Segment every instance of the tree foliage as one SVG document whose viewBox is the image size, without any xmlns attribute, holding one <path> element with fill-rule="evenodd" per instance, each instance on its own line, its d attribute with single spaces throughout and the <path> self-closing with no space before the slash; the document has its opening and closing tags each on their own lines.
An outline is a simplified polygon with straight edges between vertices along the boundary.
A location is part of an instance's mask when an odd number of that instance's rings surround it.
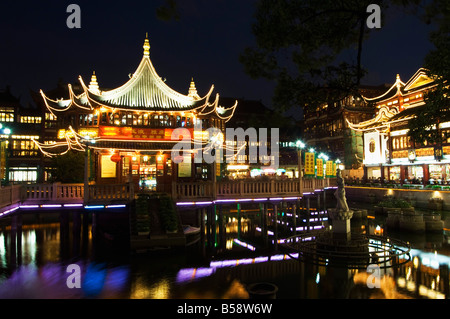
<svg viewBox="0 0 450 319">
<path fill-rule="evenodd" d="M 433 145 L 439 145 L 449 137 L 447 132 L 440 130 L 439 124 L 450 121 L 449 98 L 449 91 L 448 81 L 450 78 L 450 3 L 446 0 L 435 0 L 432 4 L 428 6 L 424 16 L 424 20 L 429 23 L 434 22 L 438 28 L 430 34 L 430 39 L 436 48 L 426 56 L 424 66 L 427 70 L 428 76 L 434 80 L 436 85 L 433 89 L 424 95 L 424 99 L 425 105 L 419 108 L 414 119 L 409 121 L 408 125 L 409 129 L 409 135 L 415 143 L 421 144 L 426 143 Z"/>
<path fill-rule="evenodd" d="M 82 183 L 84 180 L 84 153 L 77 151 L 70 151 L 65 154 L 54 157 L 54 164 L 56 168 L 55 177 L 56 181 L 64 183 Z"/>
<path fill-rule="evenodd" d="M 256 47 L 247 47 L 240 58 L 245 67 L 246 72 L 254 78 L 267 78 L 276 82 L 274 104 L 279 108 L 287 109 L 293 106 L 305 106 L 334 100 L 338 100 L 347 95 L 355 92 L 366 72 L 362 65 L 363 42 L 368 36 L 371 30 L 367 28 L 367 19 L 372 12 L 367 12 L 368 5 L 373 3 L 386 6 L 385 1 L 361 0 L 350 0 L 346 1 L 326 0 L 319 1 L 313 0 L 298 1 L 294 0 L 261 0 L 258 4 L 255 15 L 256 20 L 253 26 L 253 31 L 256 41 Z"/>
<path fill-rule="evenodd" d="M 177 0 L 165 0 L 163 4 L 157 8 L 156 13 L 157 18 L 164 21 L 176 20 L 176 21 L 180 19 L 180 15 L 178 11 L 178 9 Z"/>
</svg>

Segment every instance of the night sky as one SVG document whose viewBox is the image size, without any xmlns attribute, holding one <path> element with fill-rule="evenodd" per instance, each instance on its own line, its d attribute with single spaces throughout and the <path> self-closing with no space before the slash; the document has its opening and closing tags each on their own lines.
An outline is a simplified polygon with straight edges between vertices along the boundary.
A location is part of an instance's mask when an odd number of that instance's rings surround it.
<svg viewBox="0 0 450 319">
<path fill-rule="evenodd" d="M 179 0 L 180 21 L 161 21 L 156 16 L 156 8 L 162 4 L 163 0 L 132 1 L 2 1 L 0 5 L 0 90 L 10 84 L 13 94 L 20 96 L 23 104 L 30 102 L 29 91 L 52 90 L 60 78 L 65 83 L 78 83 L 79 74 L 88 84 L 91 74 L 95 71 L 101 88 L 115 88 L 126 82 L 129 74 L 135 71 L 142 57 L 143 51 L 142 46 L 147 31 L 151 45 L 150 57 L 157 72 L 169 86 L 181 93 L 187 94 L 191 77 L 193 77 L 200 95 L 206 94 L 211 85 L 215 86 L 214 92 L 221 96 L 261 100 L 268 106 L 273 105 L 271 100 L 274 84 L 266 80 L 254 80 L 244 73 L 244 69 L 238 58 L 246 46 L 252 45 L 254 41 L 251 28 L 256 0 Z M 386 14 L 386 21 L 380 30 L 374 32 L 364 48 L 363 64 L 369 69 L 369 73 L 362 83 L 375 85 L 394 82 L 397 72 L 405 82 L 422 66 L 424 57 L 432 47 L 428 40 L 429 29 L 416 17 L 403 15 L 400 11 L 384 12 L 382 7 L 382 14 Z M 70 13 L 65 12 L 70 3 L 77 3 L 81 9 L 81 29 L 69 29 L 65 24 Z"/>
</svg>

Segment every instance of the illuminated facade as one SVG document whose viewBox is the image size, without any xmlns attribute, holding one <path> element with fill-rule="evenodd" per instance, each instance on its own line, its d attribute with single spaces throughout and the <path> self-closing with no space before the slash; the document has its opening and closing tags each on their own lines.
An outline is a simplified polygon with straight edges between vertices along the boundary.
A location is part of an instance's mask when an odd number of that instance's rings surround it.
<svg viewBox="0 0 450 319">
<path fill-rule="evenodd" d="M 231 147 L 239 148 L 245 146 L 234 158 L 230 159 L 225 167 L 226 173 L 229 178 L 245 178 L 263 175 L 272 175 L 276 173 L 276 168 L 280 173 L 281 167 L 274 168 L 275 159 L 275 155 L 281 161 L 284 155 L 274 149 L 271 144 L 272 127 L 277 126 L 278 123 L 274 123 L 275 117 L 275 112 L 264 105 L 261 101 L 255 100 L 238 99 L 239 107 L 227 124 L 227 127 L 236 129 L 243 128 L 246 137 L 242 139 L 234 139 L 226 135 L 226 143 Z M 223 98 L 222 101 L 226 101 L 230 104 L 237 99 L 233 98 Z M 268 136 L 264 136 L 260 131 L 266 132 Z M 292 139 L 293 131 L 290 131 L 290 136 Z M 283 132 L 283 128 L 278 128 L 279 131 Z M 271 154 L 273 150 L 277 154 Z M 279 135 L 276 140 L 281 139 Z"/>
<path fill-rule="evenodd" d="M 19 99 L 12 95 L 9 88 L 5 90 L 0 92 L 0 180 L 4 183 L 34 183 L 43 181 L 43 158 L 37 146 L 32 140 L 41 140 L 43 118 L 40 109 L 30 107 L 26 108 L 22 106 Z"/>
<path fill-rule="evenodd" d="M 141 62 L 134 73 L 126 83 L 116 89 L 102 90 L 94 73 L 88 86 L 79 76 L 81 92 L 77 95 L 72 86 L 68 85 L 69 99 L 51 99 L 41 90 L 42 98 L 49 113 L 57 119 L 57 140 L 53 143 L 36 143 L 41 151 L 48 156 L 62 154 L 71 149 L 81 151 L 89 150 L 91 173 L 91 177 L 98 183 L 122 183 L 131 180 L 142 187 L 164 191 L 168 191 L 167 187 L 174 180 L 186 180 L 213 179 L 215 166 L 192 160 L 200 152 L 207 151 L 209 143 L 214 136 L 205 130 L 209 128 L 219 128 L 218 135 L 225 129 L 225 124 L 233 115 L 237 102 L 228 107 L 219 106 L 219 95 L 212 96 L 214 85 L 205 96 L 200 97 L 192 80 L 186 96 L 170 88 L 156 72 L 150 59 L 150 44 L 146 37 L 143 48 L 144 52 Z M 171 151 L 182 140 L 188 142 L 190 152 L 179 158 L 172 158 Z"/>
<path fill-rule="evenodd" d="M 364 141 L 364 161 L 365 177 L 370 178 L 395 181 L 414 180 L 421 183 L 427 183 L 430 179 L 446 181 L 450 180 L 450 138 L 440 145 L 418 145 L 411 140 L 408 135 L 408 121 L 414 117 L 417 110 L 425 105 L 424 94 L 435 85 L 432 79 L 428 77 L 425 69 L 420 69 L 404 84 L 398 75 L 394 84 L 385 92 L 377 97 L 364 99 L 376 105 L 377 113 L 373 119 L 357 123 L 349 121 L 349 125 L 353 131 L 362 132 Z M 440 123 L 440 129 L 444 132 L 450 130 L 450 122 Z"/>
<path fill-rule="evenodd" d="M 340 101 L 324 104 L 315 108 L 310 108 L 306 109 L 303 115 L 303 141 L 309 146 L 313 147 L 318 151 L 324 152 L 330 156 L 339 159 L 345 167 L 345 170 L 353 170 L 361 168 L 363 153 L 363 148 L 362 133 L 349 128 L 347 120 L 354 123 L 371 119 L 376 111 L 374 107 L 363 99 L 362 96 L 372 96 L 380 94 L 386 88 L 383 86 L 361 86 L 358 92 L 361 96 L 355 96 L 351 95 L 344 98 Z M 349 171 L 345 171 L 346 176 Z"/>
</svg>

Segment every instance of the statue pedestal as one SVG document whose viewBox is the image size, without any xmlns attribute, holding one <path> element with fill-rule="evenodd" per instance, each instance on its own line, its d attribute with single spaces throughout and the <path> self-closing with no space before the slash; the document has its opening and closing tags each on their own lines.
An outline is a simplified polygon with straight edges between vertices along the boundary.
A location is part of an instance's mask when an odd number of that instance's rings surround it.
<svg viewBox="0 0 450 319">
<path fill-rule="evenodd" d="M 334 209 L 328 209 L 329 216 L 332 221 L 332 230 L 334 239 L 345 240 L 351 240 L 351 225 L 350 221 L 353 215 L 353 211 L 349 210 L 345 211 Z"/>
</svg>

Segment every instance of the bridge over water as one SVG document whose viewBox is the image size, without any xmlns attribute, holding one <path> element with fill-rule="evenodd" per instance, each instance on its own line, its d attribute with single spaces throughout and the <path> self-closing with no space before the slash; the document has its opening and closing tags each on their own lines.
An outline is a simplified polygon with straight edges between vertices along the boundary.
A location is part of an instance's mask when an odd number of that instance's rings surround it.
<svg viewBox="0 0 450 319">
<path fill-rule="evenodd" d="M 213 182 L 172 183 L 171 195 L 177 207 L 176 212 L 178 220 L 177 230 L 173 233 L 164 232 L 157 223 L 151 222 L 147 234 L 140 234 L 137 217 L 134 213 L 130 215 L 133 202 L 142 191 L 134 189 L 134 184 L 91 185 L 79 184 L 27 184 L 2 187 L 0 193 L 0 218 L 11 216 L 11 226 L 14 231 L 20 233 L 23 214 L 53 212 L 59 214 L 61 232 L 67 235 L 69 220 L 73 221 L 75 236 L 79 236 L 81 227 L 87 230 L 87 223 L 92 222 L 93 233 L 114 238 L 110 232 L 115 230 L 117 225 L 129 225 L 130 237 L 124 238 L 118 236 L 116 241 L 123 242 L 130 240 L 131 249 L 139 250 L 162 246 L 180 247 L 188 244 L 182 223 L 199 227 L 201 236 L 200 240 L 212 245 L 214 238 L 218 238 L 218 246 L 221 250 L 226 245 L 224 217 L 225 211 L 237 210 L 237 216 L 246 211 L 242 205 L 249 208 L 256 203 L 260 211 L 261 233 L 266 247 L 269 243 L 270 226 L 284 222 L 277 219 L 277 209 L 287 209 L 293 216 L 295 230 L 298 211 L 305 209 L 308 217 L 310 210 L 309 200 L 311 198 L 319 203 L 321 194 L 325 197 L 325 189 L 336 188 L 334 179 L 304 179 L 300 181 L 291 179 L 281 180 L 272 179 L 270 180 L 244 180 Z M 157 212 L 149 210 L 146 219 L 159 220 Z M 275 240 L 277 244 L 277 230 L 274 231 Z M 240 218 L 238 218 L 238 228 L 240 228 Z M 152 237 L 147 236 L 151 231 Z M 309 230 L 309 221 L 306 228 Z"/>
<path fill-rule="evenodd" d="M 69 184 L 54 183 L 50 184 L 25 184 L 2 187 L 0 193 L 0 217 L 19 209 L 79 207 L 92 208 L 97 207 L 112 208 L 123 207 L 134 200 L 139 191 L 134 188 L 133 184 L 88 185 L 88 190 L 86 194 L 84 184 Z M 178 205 L 200 205 L 210 203 L 224 203 L 238 201 L 291 200 L 299 199 L 305 196 L 329 188 L 335 188 L 335 179 L 312 179 L 296 180 L 292 179 L 282 180 L 244 180 L 213 182 L 195 182 L 173 183 L 171 196 Z"/>
<path fill-rule="evenodd" d="M 160 229 L 152 224 L 152 239 L 140 234 L 136 226 L 136 217 L 128 218 L 131 205 L 133 201 L 141 191 L 135 190 L 133 184 L 95 185 L 88 185 L 88 193 L 84 184 L 68 184 L 54 183 L 52 184 L 34 184 L 14 185 L 0 188 L 0 218 L 11 215 L 13 228 L 20 227 L 22 213 L 35 213 L 52 211 L 60 215 L 61 225 L 67 225 L 71 215 L 78 228 L 80 224 L 80 213 L 83 211 L 89 214 L 83 214 L 83 224 L 91 215 L 93 224 L 98 225 L 102 222 L 102 229 L 107 229 L 109 225 L 113 226 L 123 223 L 133 224 L 131 236 L 132 247 L 142 249 L 158 245 L 185 246 L 186 240 L 181 223 L 178 223 L 176 234 L 160 233 Z M 262 213 L 262 227 L 261 231 L 264 235 L 264 240 L 268 243 L 269 229 L 269 211 L 275 211 L 272 215 L 277 216 L 276 211 L 281 202 L 289 203 L 291 211 L 296 211 L 295 207 L 299 208 L 301 199 L 304 207 L 309 215 L 309 198 L 318 199 L 325 189 L 334 188 L 335 181 L 329 179 L 277 180 L 273 179 L 268 181 L 256 180 L 243 180 L 220 182 L 173 183 L 171 195 L 177 207 L 178 220 L 184 223 L 195 225 L 201 228 L 200 234 L 208 233 L 208 242 L 212 242 L 211 238 L 216 236 L 216 220 L 218 220 L 219 232 L 223 238 L 225 234 L 223 227 L 224 213 L 223 209 L 229 208 L 236 205 L 238 217 L 243 205 L 251 205 L 257 203 Z M 156 212 L 149 211 L 149 218 L 154 219 Z M 277 224 L 276 218 L 272 223 Z M 221 245 L 225 244 L 222 239 Z"/>
</svg>

